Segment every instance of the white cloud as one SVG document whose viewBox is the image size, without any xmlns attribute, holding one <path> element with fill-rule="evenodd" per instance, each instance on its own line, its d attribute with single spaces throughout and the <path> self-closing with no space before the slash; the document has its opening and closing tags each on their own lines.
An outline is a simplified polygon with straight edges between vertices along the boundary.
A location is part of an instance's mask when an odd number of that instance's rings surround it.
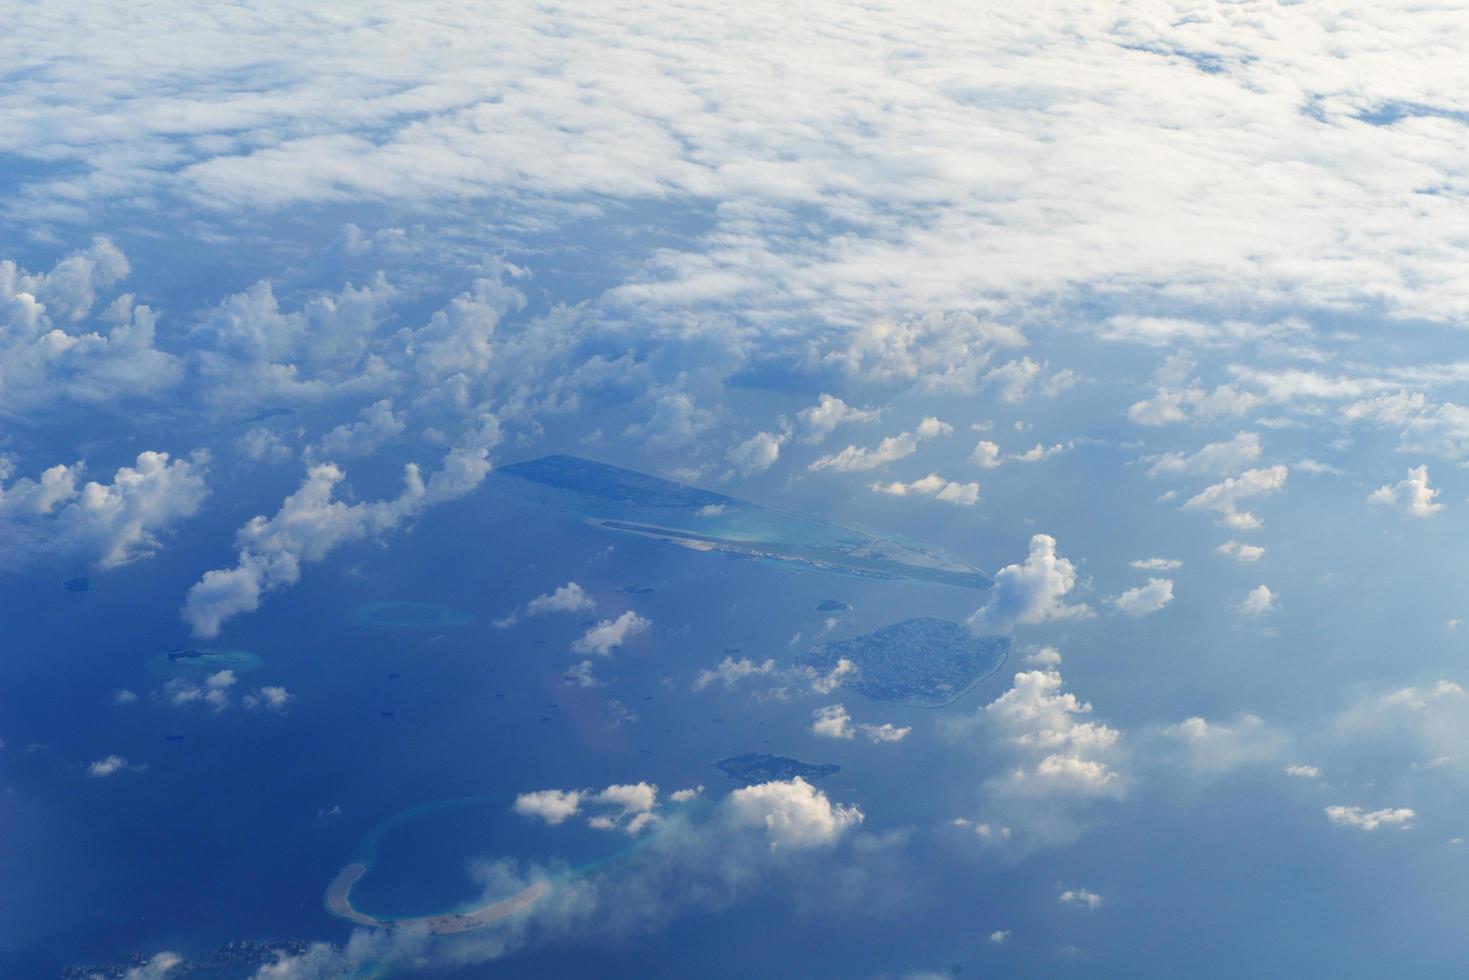
<svg viewBox="0 0 1469 980">
<path fill-rule="evenodd" d="M 1012 935 L 1012 930 L 995 930 L 988 936 L 988 941 L 995 945 L 1003 945 L 1007 944 Z"/>
<path fill-rule="evenodd" d="M 1129 566 L 1135 569 L 1153 571 L 1168 571 L 1180 569 L 1184 565 L 1181 560 L 1157 557 L 1134 560 L 1129 562 Z"/>
<path fill-rule="evenodd" d="M 146 963 L 129 968 L 122 976 L 122 980 L 163 980 L 186 962 L 180 954 L 170 951 L 163 951 L 152 956 Z"/>
<path fill-rule="evenodd" d="M 770 847 L 796 849 L 829 846 L 837 841 L 845 832 L 861 823 L 865 817 L 857 806 L 833 805 L 827 796 L 797 776 L 791 780 L 770 782 L 734 790 L 721 806 L 725 820 L 734 827 L 763 828 L 770 841 Z"/>
<path fill-rule="evenodd" d="M 852 661 L 846 658 L 839 658 L 837 664 L 825 675 L 819 674 L 810 668 L 805 668 L 804 673 L 810 678 L 810 688 L 813 693 L 822 694 L 828 694 L 835 690 L 847 678 L 857 673 L 858 669 Z"/>
<path fill-rule="evenodd" d="M 1259 458 L 1261 451 L 1258 434 L 1240 431 L 1230 441 L 1208 444 L 1191 454 L 1176 452 L 1150 458 L 1149 476 L 1154 478 L 1162 476 L 1198 476 L 1213 477 L 1236 473 Z"/>
<path fill-rule="evenodd" d="M 749 476 L 763 472 L 768 469 L 778 461 L 781 447 L 787 437 L 784 433 L 779 434 L 762 431 L 734 447 L 728 452 L 728 458 L 743 475 Z"/>
<path fill-rule="evenodd" d="M 1332 805 L 1325 808 L 1326 817 L 1334 825 L 1350 827 L 1366 831 L 1373 831 L 1383 827 L 1391 826 L 1403 830 L 1410 830 L 1417 815 L 1411 808 L 1389 808 L 1367 811 L 1357 806 Z"/>
<path fill-rule="evenodd" d="M 1163 735 L 1181 750 L 1181 761 L 1194 773 L 1211 776 L 1247 766 L 1275 765 L 1288 748 L 1289 740 L 1283 732 L 1269 725 L 1256 715 L 1245 713 L 1230 721 L 1211 721 L 1195 716 L 1163 729 Z"/>
<path fill-rule="evenodd" d="M 1217 386 L 1212 392 L 1196 385 L 1185 389 L 1160 388 L 1154 397 L 1134 403 L 1128 410 L 1129 419 L 1140 425 L 1155 426 L 1222 417 L 1234 417 L 1246 414 L 1262 402 L 1259 396 L 1230 384 Z"/>
<path fill-rule="evenodd" d="M 881 414 L 880 410 L 871 408 L 861 409 L 850 406 L 840 398 L 827 393 L 822 393 L 817 404 L 801 410 L 797 415 L 798 424 L 803 432 L 803 441 L 814 444 L 820 443 L 840 425 L 868 423 L 878 420 Z"/>
<path fill-rule="evenodd" d="M 292 586 L 300 577 L 302 564 L 320 561 L 339 545 L 389 532 L 432 505 L 460 497 L 475 488 L 489 470 L 488 450 L 499 438 L 497 426 L 489 425 L 444 455 L 441 467 L 425 484 L 415 463 L 404 467 L 404 488 L 397 498 L 351 504 L 335 499 L 336 488 L 345 478 L 345 473 L 332 463 L 312 465 L 300 487 L 285 499 L 274 517 L 257 516 L 240 528 L 235 537 L 239 555 L 236 567 L 207 571 L 190 590 L 181 614 L 197 636 L 217 636 L 223 623 L 238 614 L 256 611 L 265 593 Z"/>
<path fill-rule="evenodd" d="M 125 705 L 134 703 L 138 701 L 138 695 L 133 691 L 126 689 L 121 689 L 116 691 L 112 699 L 114 704 L 119 705 Z"/>
<path fill-rule="evenodd" d="M 1323 774 L 1319 767 L 1312 765 L 1293 763 L 1282 766 L 1282 771 L 1291 777 L 1305 779 L 1320 779 Z"/>
<path fill-rule="evenodd" d="M 772 659 L 768 659 L 758 664 L 747 658 L 736 660 L 727 655 L 714 669 L 701 671 L 696 677 L 693 683 L 693 690 L 702 690 L 716 682 L 720 683 L 728 690 L 747 678 L 759 676 L 768 676 L 776 670 L 776 662 Z"/>
<path fill-rule="evenodd" d="M 242 697 L 242 703 L 247 709 L 259 708 L 275 711 L 282 711 L 289 702 L 294 699 L 294 695 L 290 694 L 283 686 L 262 686 L 253 692 Z"/>
<path fill-rule="evenodd" d="M 607 656 L 615 649 L 622 646 L 628 639 L 646 632 L 651 626 L 652 622 L 629 609 L 614 620 L 604 620 L 587 630 L 585 634 L 572 644 L 572 650 L 577 653 Z"/>
<path fill-rule="evenodd" d="M 874 743 L 894 743 L 902 741 L 911 731 L 911 727 L 898 727 L 889 723 L 877 724 L 855 724 L 843 705 L 836 704 L 815 709 L 810 730 L 812 734 L 820 737 L 844 740 L 853 739 L 859 733 Z"/>
<path fill-rule="evenodd" d="M 1031 385 L 1042 372 L 1042 366 L 1026 356 L 987 371 L 982 380 L 983 385 L 997 387 L 999 396 L 1003 401 L 1014 403 L 1024 400 Z"/>
<path fill-rule="evenodd" d="M 1443 504 L 1435 502 L 1441 491 L 1429 486 L 1429 477 L 1426 464 L 1409 469 L 1406 478 L 1398 483 L 1385 485 L 1372 492 L 1367 498 L 1370 503 L 1396 507 L 1411 516 L 1422 519 L 1431 517 L 1443 509 Z"/>
<path fill-rule="evenodd" d="M 211 674 L 201 683 L 195 683 L 183 678 L 172 678 L 164 685 L 163 692 L 170 704 L 177 706 L 198 703 L 208 704 L 216 713 L 224 710 L 231 705 L 231 691 L 238 679 L 233 670 L 225 669 Z"/>
<path fill-rule="evenodd" d="M 1100 895 L 1085 888 L 1069 889 L 1060 893 L 1058 900 L 1061 904 L 1075 905 L 1087 909 L 1095 909 L 1101 906 L 1104 901 Z"/>
<path fill-rule="evenodd" d="M 526 603 L 525 610 L 528 615 L 538 615 L 550 613 L 570 613 L 588 611 L 595 608 L 595 602 L 578 583 L 572 581 L 556 588 L 553 592 L 535 597 Z"/>
<path fill-rule="evenodd" d="M 362 409 L 359 422 L 340 425 L 325 434 L 309 453 L 312 458 L 327 460 L 370 456 L 381 446 L 392 441 L 402 434 L 406 427 L 403 417 L 394 413 L 391 399 L 382 399 Z"/>
<path fill-rule="evenodd" d="M 875 449 L 866 449 L 851 444 L 840 452 L 821 457 L 809 465 L 811 470 L 863 471 L 877 468 L 916 453 L 919 441 L 953 433 L 953 427 L 931 416 L 923 419 L 917 429 L 883 439 Z"/>
<path fill-rule="evenodd" d="M 961 483 L 944 479 L 936 474 L 930 474 L 925 477 L 909 483 L 897 481 L 886 483 L 873 483 L 872 491 L 893 496 L 907 496 L 911 494 L 919 494 L 933 497 L 941 501 L 959 506 L 973 506 L 979 501 L 980 487 L 977 482 Z"/>
<path fill-rule="evenodd" d="M 538 818 L 552 825 L 558 825 L 578 813 L 587 791 L 566 791 L 552 789 L 519 794 L 514 803 L 515 812 L 523 816 Z"/>
<path fill-rule="evenodd" d="M 1247 615 L 1258 616 L 1266 614 L 1275 610 L 1276 606 L 1277 595 L 1267 586 L 1262 584 L 1249 591 L 1240 605 L 1241 611 Z"/>
<path fill-rule="evenodd" d="M 1139 617 L 1159 611 L 1173 600 L 1173 583 L 1171 579 L 1150 578 L 1146 585 L 1132 588 L 1125 591 L 1112 601 L 1118 610 L 1132 617 Z"/>
<path fill-rule="evenodd" d="M 1054 646 L 1044 646 L 1026 655 L 1024 659 L 1028 664 L 1046 667 L 1053 667 L 1059 665 L 1062 661 L 1062 654 Z"/>
<path fill-rule="evenodd" d="M 180 522 L 196 514 L 208 493 L 205 478 L 209 456 L 201 449 L 186 459 L 171 459 L 167 452 L 140 452 L 133 466 L 121 466 L 107 484 L 90 481 L 78 487 L 84 464 L 50 467 L 36 481 L 25 477 L 0 488 L 0 557 L 18 563 L 27 560 L 34 551 L 81 558 L 101 569 L 115 568 L 153 555 L 161 545 L 161 539 Z M 0 482 L 10 475 L 8 461 L 0 458 Z"/>
<path fill-rule="evenodd" d="M 1247 563 L 1256 561 L 1264 555 L 1265 551 L 1263 547 L 1231 540 L 1215 548 L 1216 553 L 1230 557 L 1242 563 Z"/>
<path fill-rule="evenodd" d="M 981 440 L 969 457 L 970 462 L 985 468 L 996 468 L 1003 464 L 998 444 L 987 440 Z"/>
<path fill-rule="evenodd" d="M 1237 477 L 1231 477 L 1208 487 L 1187 501 L 1182 508 L 1186 510 L 1204 510 L 1219 513 L 1227 526 L 1240 529 L 1261 527 L 1261 521 L 1252 513 L 1239 509 L 1239 501 L 1247 498 L 1272 495 L 1283 489 L 1287 478 L 1287 468 L 1281 464 L 1272 467 L 1247 470 Z"/>
<path fill-rule="evenodd" d="M 93 777 L 105 777 L 120 771 L 125 771 L 128 767 L 127 759 L 117 755 L 110 755 L 102 759 L 92 762 L 87 769 L 88 774 Z"/>
<path fill-rule="evenodd" d="M 1076 584 L 1076 568 L 1070 561 L 1058 555 L 1054 538 L 1044 533 L 1032 536 L 1028 558 L 1023 564 L 1006 566 L 996 573 L 994 591 L 989 602 L 970 617 L 969 624 L 976 632 L 1003 632 L 1018 624 L 1034 624 L 1050 620 L 1075 618 L 1091 614 L 1086 604 L 1065 604 L 1064 598 Z"/>
</svg>

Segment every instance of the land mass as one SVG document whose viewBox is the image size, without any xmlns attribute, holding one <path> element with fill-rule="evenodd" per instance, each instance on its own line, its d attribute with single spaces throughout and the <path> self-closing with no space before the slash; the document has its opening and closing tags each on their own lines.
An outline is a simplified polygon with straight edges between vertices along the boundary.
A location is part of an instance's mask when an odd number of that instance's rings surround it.
<svg viewBox="0 0 1469 980">
<path fill-rule="evenodd" d="M 844 659 L 856 669 L 842 676 L 841 685 L 876 700 L 891 701 L 919 707 L 941 707 L 953 702 L 1000 668 L 1009 653 L 1010 639 L 1002 636 L 976 636 L 961 624 L 928 617 L 906 620 L 851 639 L 827 643 L 808 650 L 799 660 L 802 664 L 824 674 L 835 670 Z"/>
<path fill-rule="evenodd" d="M 534 485 L 599 528 L 640 536 L 702 552 L 720 552 L 800 570 L 810 569 L 875 579 L 912 579 L 974 589 L 988 589 L 993 582 L 974 567 L 934 549 L 779 511 L 654 476 L 572 456 L 555 455 L 510 465 L 497 470 L 499 476 Z"/>
<path fill-rule="evenodd" d="M 840 768 L 837 764 L 812 764 L 789 758 L 766 754 L 751 753 L 720 760 L 715 765 L 730 777 L 746 785 L 789 779 L 800 777 L 808 781 L 814 781 L 838 772 Z"/>
</svg>

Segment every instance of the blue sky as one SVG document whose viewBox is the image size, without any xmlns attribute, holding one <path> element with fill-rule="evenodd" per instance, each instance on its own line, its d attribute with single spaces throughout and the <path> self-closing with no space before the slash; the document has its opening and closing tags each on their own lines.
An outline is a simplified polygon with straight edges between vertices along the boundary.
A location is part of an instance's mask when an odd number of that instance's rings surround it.
<svg viewBox="0 0 1469 980">
<path fill-rule="evenodd" d="M 408 570 L 439 560 L 483 589 L 447 603 L 526 640 L 546 622 L 605 624 L 565 637 L 554 672 L 583 680 L 607 731 L 629 724 L 632 683 L 658 683 L 683 717 L 757 715 L 814 754 L 837 754 L 855 782 L 708 789 L 696 820 L 635 754 L 592 772 L 565 746 L 478 789 L 528 795 L 525 814 L 657 834 L 638 871 L 584 881 L 516 926 L 456 946 L 314 918 L 288 924 L 320 944 L 259 976 L 324 977 L 361 963 L 650 972 L 640 953 L 682 963 L 707 923 L 814 923 L 833 941 L 895 929 L 891 961 L 844 959 L 838 975 L 924 976 L 958 962 L 1016 975 L 1450 972 L 1466 953 L 1458 924 L 1468 741 L 1462 558 L 1469 424 L 1464 255 L 1469 104 L 1452 84 L 1469 43 L 1469 18 L 1451 5 L 1299 3 L 954 4 L 236 4 L 226 10 L 162 2 L 112 9 L 63 0 L 27 8 L 0 40 L 0 574 L 20 641 L 1 652 L 0 777 L 17 823 L 64 811 L 93 843 L 117 830 L 105 792 L 132 783 L 191 784 L 134 735 L 178 716 L 240 743 L 276 724 L 304 736 L 363 698 L 304 668 L 282 638 L 313 611 L 408 595 Z M 847 619 L 828 623 L 788 597 L 856 586 L 696 580 L 687 560 L 630 550 L 628 573 L 548 515 L 543 529 L 492 488 L 496 466 L 556 452 L 581 454 L 789 511 L 943 547 L 997 578 L 988 595 L 873 590 Z M 797 672 L 803 646 L 919 614 L 1015 636 L 1011 664 L 963 702 L 939 712 L 894 712 Z M 285 644 L 258 674 L 194 685 L 148 677 L 137 655 L 84 644 L 59 582 L 82 575 L 136 646 Z M 3 899 L 54 905 L 75 855 L 48 837 Z M 699 614 L 614 591 L 632 573 L 684 583 Z M 359 801 L 360 832 L 446 785 Z M 0 950 L 46 942 L 46 924 L 0 911 Z M 136 977 L 168 976 L 178 955 L 163 930 L 126 936 L 158 958 Z M 62 714 L 37 713 L 31 692 L 64 690 L 63 661 L 84 678 Z M 910 927 L 906 891 L 946 897 L 929 936 Z M 731 656 L 710 636 L 745 619 L 767 629 Z M 1366 943 L 1376 906 L 1394 905 L 1393 939 Z M 745 969 L 817 975 L 810 959 L 775 966 L 752 951 Z M 486 888 L 530 872 L 484 862 Z M 481 529 L 480 550 L 456 551 L 455 525 Z M 630 959 L 558 960 L 595 947 Z"/>
</svg>

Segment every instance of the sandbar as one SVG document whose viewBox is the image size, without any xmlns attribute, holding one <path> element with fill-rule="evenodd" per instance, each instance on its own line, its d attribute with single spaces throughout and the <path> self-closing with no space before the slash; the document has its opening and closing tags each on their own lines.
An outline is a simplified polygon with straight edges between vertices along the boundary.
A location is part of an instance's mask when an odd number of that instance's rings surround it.
<svg viewBox="0 0 1469 980">
<path fill-rule="evenodd" d="M 355 909 L 350 903 L 350 892 L 354 884 L 367 873 L 367 865 L 360 863 L 346 865 L 334 878 L 325 893 L 325 906 L 334 915 L 362 925 L 389 928 L 424 926 L 431 933 L 445 935 L 467 932 L 490 925 L 527 909 L 550 890 L 546 881 L 536 881 L 512 896 L 462 912 L 397 919 L 380 919 Z"/>
</svg>

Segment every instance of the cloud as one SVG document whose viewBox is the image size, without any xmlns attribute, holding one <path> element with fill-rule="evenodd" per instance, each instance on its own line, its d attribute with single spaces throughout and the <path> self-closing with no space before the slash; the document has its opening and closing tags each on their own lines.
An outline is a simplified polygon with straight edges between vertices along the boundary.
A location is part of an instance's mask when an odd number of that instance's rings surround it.
<svg viewBox="0 0 1469 980">
<path fill-rule="evenodd" d="M 1058 897 L 1058 901 L 1062 904 L 1074 905 L 1086 909 L 1096 909 L 1104 903 L 1102 896 L 1085 888 L 1063 890 Z"/>
<path fill-rule="evenodd" d="M 1238 509 L 1239 501 L 1254 497 L 1273 495 L 1283 489 L 1287 476 L 1287 468 L 1281 464 L 1272 467 L 1247 470 L 1237 477 L 1231 477 L 1206 488 L 1185 503 L 1182 509 L 1211 511 L 1221 514 L 1224 525 L 1240 529 L 1260 528 L 1262 522 L 1252 513 Z"/>
<path fill-rule="evenodd" d="M 762 473 L 776 463 L 780 455 L 780 449 L 787 436 L 783 433 L 779 434 L 762 431 L 732 448 L 726 456 L 744 477 Z"/>
<path fill-rule="evenodd" d="M 1265 549 L 1260 546 L 1242 543 L 1232 540 L 1220 545 L 1215 548 L 1216 553 L 1230 557 L 1242 563 L 1248 563 L 1256 561 L 1264 555 Z"/>
<path fill-rule="evenodd" d="M 1267 586 L 1262 584 L 1249 591 L 1240 605 L 1241 612 L 1250 616 L 1260 616 L 1272 612 L 1276 609 L 1277 595 Z"/>
<path fill-rule="evenodd" d="M 225 669 L 211 674 L 201 683 L 195 683 L 184 678 L 172 678 L 164 685 L 163 694 L 170 704 L 177 706 L 198 703 L 208 704 L 215 712 L 223 711 L 231 705 L 231 690 L 239 679 L 233 670 Z"/>
<path fill-rule="evenodd" d="M 1431 517 L 1443 509 L 1443 504 L 1435 502 L 1441 491 L 1430 486 L 1427 465 L 1409 468 L 1406 478 L 1398 483 L 1385 485 L 1372 492 L 1367 498 L 1370 503 L 1398 508 L 1410 516 L 1422 519 Z"/>
<path fill-rule="evenodd" d="M 1150 558 L 1129 561 L 1129 566 L 1135 569 L 1154 571 L 1168 571 L 1180 569 L 1184 565 L 1181 560 L 1156 557 Z"/>
<path fill-rule="evenodd" d="M 645 632 L 652 627 L 652 622 L 629 609 L 614 620 L 604 620 L 587 630 L 585 634 L 572 644 L 572 650 L 577 653 L 607 656 L 615 649 L 621 646 L 629 639 Z"/>
<path fill-rule="evenodd" d="M 747 678 L 761 676 L 768 676 L 776 670 L 776 662 L 772 659 L 768 659 L 758 664 L 748 658 L 735 659 L 727 655 L 715 668 L 699 672 L 693 683 L 693 690 L 702 690 L 717 682 L 721 684 L 727 689 L 731 689 Z"/>
<path fill-rule="evenodd" d="M 837 704 L 814 709 L 810 731 L 814 736 L 842 740 L 850 740 L 860 733 L 874 743 L 893 743 L 902 741 L 911 731 L 910 727 L 896 727 L 887 722 L 880 725 L 854 723 L 843 705 Z"/>
<path fill-rule="evenodd" d="M 237 615 L 255 611 L 265 595 L 298 582 L 303 563 L 319 562 L 340 545 L 388 533 L 432 505 L 460 497 L 474 489 L 489 470 L 488 450 L 498 439 L 498 429 L 491 426 L 446 453 L 439 468 L 425 484 L 415 463 L 404 468 L 404 487 L 397 498 L 349 504 L 335 498 L 337 486 L 345 480 L 346 472 L 330 462 L 311 465 L 301 486 L 284 500 L 274 517 L 255 516 L 236 533 L 238 560 L 236 567 L 207 571 L 190 590 L 181 614 L 196 636 L 216 637 L 225 621 Z"/>
<path fill-rule="evenodd" d="M 988 937 L 988 941 L 995 945 L 1006 945 L 1012 936 L 1012 930 L 994 930 Z"/>
<path fill-rule="evenodd" d="M 1288 750 L 1290 741 L 1285 733 L 1269 725 L 1256 715 L 1245 713 L 1230 721 L 1210 721 L 1196 716 L 1162 729 L 1162 735 L 1180 750 L 1178 760 L 1196 775 L 1216 776 L 1242 767 L 1276 765 L 1283 754 Z"/>
<path fill-rule="evenodd" d="M 110 755 L 102 759 L 92 762 L 87 768 L 88 775 L 99 778 L 108 776 L 120 771 L 128 770 L 128 763 L 126 758 L 116 755 Z"/>
<path fill-rule="evenodd" d="M 1132 588 L 1125 591 L 1112 601 L 1118 610 L 1132 617 L 1140 617 L 1159 611 L 1173 600 L 1173 583 L 1171 579 L 1150 578 L 1146 585 Z"/>
<path fill-rule="evenodd" d="M 969 461 L 984 468 L 996 468 L 1003 464 L 1000 454 L 1000 447 L 996 443 L 986 440 L 981 440 L 969 457 Z"/>
<path fill-rule="evenodd" d="M 1261 397 L 1232 385 L 1218 385 L 1212 392 L 1196 385 L 1183 389 L 1160 388 L 1153 398 L 1139 401 L 1130 406 L 1127 415 L 1130 420 L 1140 425 L 1153 426 L 1245 415 L 1261 403 Z"/>
<path fill-rule="evenodd" d="M 1410 830 L 1417 815 L 1414 810 L 1407 808 L 1390 808 L 1366 811 L 1357 806 L 1332 805 L 1325 808 L 1326 817 L 1333 825 L 1350 827 L 1364 831 L 1374 831 L 1382 827 L 1392 826 L 1402 830 Z"/>
<path fill-rule="evenodd" d="M 1321 769 L 1315 765 L 1297 764 L 1296 763 L 1283 765 L 1282 770 L 1285 774 L 1295 778 L 1308 779 L 1320 779 L 1323 774 Z"/>
<path fill-rule="evenodd" d="M 833 804 L 827 796 L 798 776 L 790 780 L 769 782 L 735 790 L 722 804 L 723 817 L 726 823 L 736 828 L 763 828 L 771 848 L 799 849 L 830 846 L 849 830 L 862 822 L 865 816 L 858 807 Z"/>
<path fill-rule="evenodd" d="M 357 423 L 339 425 L 323 436 L 319 442 L 308 451 L 312 459 L 333 459 L 370 456 L 381 446 L 394 440 L 404 432 L 406 425 L 402 417 L 394 413 L 391 399 L 382 399 L 363 409 Z"/>
<path fill-rule="evenodd" d="M 140 452 L 133 466 L 119 467 L 109 484 L 93 481 L 77 486 L 84 469 L 83 463 L 48 468 L 37 481 L 25 477 L 0 488 L 0 558 L 15 564 L 25 563 L 37 552 L 86 560 L 105 571 L 152 556 L 178 523 L 196 514 L 208 494 L 206 479 L 209 454 L 200 449 L 184 459 L 172 459 L 167 452 Z M 10 475 L 9 461 L 0 456 L 0 483 Z"/>
<path fill-rule="evenodd" d="M 1259 458 L 1261 452 L 1259 435 L 1249 432 L 1239 432 L 1229 441 L 1208 444 L 1191 454 L 1176 452 L 1150 458 L 1149 477 L 1156 478 L 1162 476 L 1197 476 L 1212 477 L 1236 473 Z"/>
<path fill-rule="evenodd" d="M 1016 403 L 1025 399 L 1031 385 L 1042 371 L 1042 366 L 1026 356 L 989 370 L 983 377 L 983 385 L 996 387 L 1000 398 L 1005 402 Z"/>
<path fill-rule="evenodd" d="M 578 583 L 572 581 L 558 587 L 553 592 L 535 597 L 526 603 L 525 610 L 528 615 L 538 615 L 552 613 L 569 613 L 589 611 L 595 608 L 595 602 Z"/>
<path fill-rule="evenodd" d="M 538 818 L 551 825 L 557 825 L 574 816 L 579 812 L 586 791 L 565 791 L 552 789 L 519 794 L 513 805 L 514 811 L 519 815 Z"/>
<path fill-rule="evenodd" d="M 874 422 L 880 418 L 881 410 L 869 408 L 860 409 L 850 406 L 840 398 L 827 393 L 822 393 L 816 405 L 801 410 L 797 415 L 798 424 L 803 434 L 802 441 L 813 444 L 819 444 L 838 427 L 844 424 L 858 424 Z"/>
<path fill-rule="evenodd" d="M 248 709 L 259 708 L 272 711 L 282 711 L 289 702 L 295 697 L 282 686 L 263 686 L 242 698 L 243 705 Z"/>
<path fill-rule="evenodd" d="M 1076 584 L 1076 568 L 1070 561 L 1058 555 L 1054 538 L 1044 533 L 1032 536 L 1028 558 L 1024 563 L 1005 566 L 994 575 L 995 587 L 990 601 L 969 618 L 969 626 L 977 632 L 1003 632 L 1018 624 L 1035 624 L 1051 620 L 1076 618 L 1090 615 L 1090 608 L 1084 604 L 1065 604 L 1064 598 Z"/>
<path fill-rule="evenodd" d="M 886 483 L 874 483 L 871 488 L 876 492 L 894 496 L 907 496 L 911 494 L 919 494 L 934 497 L 941 501 L 959 506 L 972 506 L 979 501 L 980 487 L 977 482 L 961 483 L 947 480 L 935 474 L 930 474 L 926 477 L 909 483 L 897 481 Z"/>
<path fill-rule="evenodd" d="M 862 471 L 874 469 L 916 453 L 919 441 L 953 433 L 952 426 L 933 417 L 926 417 L 916 429 L 883 439 L 875 449 L 864 449 L 851 444 L 839 453 L 826 455 L 811 463 L 809 468 L 813 470 Z"/>
</svg>

